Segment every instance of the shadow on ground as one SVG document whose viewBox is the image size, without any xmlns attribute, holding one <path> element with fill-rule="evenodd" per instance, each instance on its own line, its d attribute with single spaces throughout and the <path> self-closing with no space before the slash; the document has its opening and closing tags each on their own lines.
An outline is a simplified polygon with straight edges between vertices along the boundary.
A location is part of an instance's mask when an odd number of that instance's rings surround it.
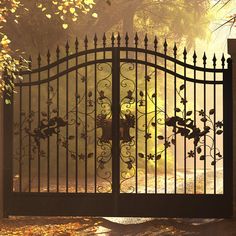
<svg viewBox="0 0 236 236">
<path fill-rule="evenodd" d="M 111 218 L 89 217 L 11 217 L 8 219 L 4 219 L 0 221 L 0 236 L 8 235 L 41 236 L 45 235 L 50 236 L 97 235 L 115 235 L 130 236 L 135 235 L 139 236 L 148 235 L 203 235 L 225 236 L 236 235 L 236 219 L 182 219 L 150 218 Z"/>
</svg>

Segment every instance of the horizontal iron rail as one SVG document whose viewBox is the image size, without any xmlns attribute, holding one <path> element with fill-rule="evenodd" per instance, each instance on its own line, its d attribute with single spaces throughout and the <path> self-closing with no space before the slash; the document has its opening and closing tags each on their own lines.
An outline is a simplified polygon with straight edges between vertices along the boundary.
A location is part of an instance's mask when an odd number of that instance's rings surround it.
<svg viewBox="0 0 236 236">
<path fill-rule="evenodd" d="M 77 69 L 85 67 L 91 65 L 102 63 L 107 63 L 112 62 L 112 59 L 96 59 L 98 60 L 87 61 L 89 62 L 79 64 L 79 65 L 71 67 L 69 69 L 62 71 L 61 72 L 46 79 L 42 79 L 39 81 L 25 82 L 15 83 L 15 86 L 20 87 L 27 86 L 31 86 L 38 85 L 52 81 Z M 185 81 L 197 83 L 202 84 L 223 84 L 223 80 L 220 81 L 202 80 L 191 78 L 185 76 L 177 73 L 164 67 L 165 66 L 155 65 L 156 64 L 150 62 L 146 62 L 142 60 L 131 59 L 127 58 L 122 58 L 121 57 L 120 62 L 125 62 L 136 63 L 145 65 L 146 64 L 151 67 L 156 68 L 167 73 L 177 77 Z M 222 69 L 221 72 L 223 72 L 227 70 L 228 69 Z"/>
<path fill-rule="evenodd" d="M 120 51 L 129 52 L 136 52 L 143 53 L 147 52 L 148 55 L 151 55 L 159 57 L 165 59 L 172 62 L 176 62 L 177 65 L 184 66 L 189 69 L 194 69 L 198 71 L 215 72 L 222 72 L 226 69 L 220 68 L 207 68 L 196 66 L 186 63 L 183 62 L 168 55 L 163 54 L 159 52 L 157 52 L 150 50 L 146 50 L 142 48 L 128 47 L 119 47 Z M 80 56 L 101 52 L 111 52 L 115 48 L 113 47 L 108 47 L 106 48 L 102 48 L 90 49 L 86 51 L 81 51 L 64 57 L 54 62 L 44 66 L 30 70 L 26 70 L 21 72 L 21 75 L 32 73 L 42 72 L 52 68 L 62 63 Z"/>
</svg>

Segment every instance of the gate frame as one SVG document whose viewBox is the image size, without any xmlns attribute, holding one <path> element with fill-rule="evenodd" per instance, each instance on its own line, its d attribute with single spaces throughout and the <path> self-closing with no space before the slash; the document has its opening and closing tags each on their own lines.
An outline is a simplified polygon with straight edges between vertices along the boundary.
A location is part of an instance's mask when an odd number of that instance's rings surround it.
<svg viewBox="0 0 236 236">
<path fill-rule="evenodd" d="M 157 211 L 161 211 L 158 216 L 173 217 L 210 217 L 218 217 L 216 218 L 229 217 L 233 214 L 231 204 L 233 199 L 232 192 L 232 136 L 232 89 L 232 67 L 229 67 L 223 75 L 224 118 L 224 156 L 229 156 L 228 161 L 224 161 L 224 170 L 227 170 L 227 175 L 224 175 L 224 194 L 220 195 L 211 195 L 211 199 L 205 199 L 208 194 L 195 194 L 197 195 L 184 194 L 119 194 L 119 177 L 117 175 L 119 168 L 119 158 L 112 158 L 112 168 L 113 174 L 112 179 L 117 191 L 112 193 L 112 199 L 110 193 L 106 200 L 106 194 L 84 193 L 78 194 L 71 194 L 65 193 L 68 197 L 68 202 L 63 209 L 52 208 L 53 205 L 57 206 L 63 204 L 64 193 L 12 193 L 13 182 L 12 175 L 12 161 L 13 133 L 13 106 L 4 104 L 3 108 L 4 141 L 3 139 L 4 152 L 4 218 L 10 214 L 17 215 L 46 215 L 77 215 L 75 206 L 78 201 L 78 196 L 80 195 L 81 204 L 80 215 L 123 216 L 129 216 L 132 210 L 132 216 L 157 216 Z M 112 47 L 112 62 L 115 67 L 112 66 L 112 99 L 114 103 L 112 104 L 113 120 L 113 129 L 118 130 L 120 125 L 119 120 L 120 106 L 119 101 L 120 91 L 120 75 L 119 70 L 120 56 L 120 47 Z M 119 143 L 120 141 L 119 132 L 113 132 L 113 142 L 117 145 L 113 145 L 112 150 L 113 156 L 119 157 Z M 88 211 L 84 206 L 90 197 L 93 202 L 90 207 L 98 209 L 96 212 Z M 100 201 L 106 201 L 108 208 L 104 210 L 104 206 L 98 208 L 99 195 L 103 195 Z M 35 208 L 32 212 L 32 205 L 28 206 L 30 197 L 34 198 L 35 204 Z M 111 209 L 108 205 L 112 206 L 115 202 L 114 208 Z M 143 201 L 150 203 L 144 206 Z M 168 205 L 164 204 L 165 200 Z M 157 203 L 157 196 L 159 200 Z M 122 208 L 119 206 L 126 206 Z"/>
</svg>

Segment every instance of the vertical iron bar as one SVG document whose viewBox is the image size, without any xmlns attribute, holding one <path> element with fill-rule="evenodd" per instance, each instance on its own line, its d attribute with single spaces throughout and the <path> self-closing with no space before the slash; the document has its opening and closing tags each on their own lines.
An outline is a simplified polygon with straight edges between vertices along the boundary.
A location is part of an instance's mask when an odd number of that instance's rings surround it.
<svg viewBox="0 0 236 236">
<path fill-rule="evenodd" d="M 204 54 L 203 58 L 204 70 L 204 131 L 206 127 L 206 58 L 207 60 L 205 53 Z M 206 134 L 204 134 L 204 158 L 205 156 L 204 161 L 204 194 L 206 194 Z"/>
<path fill-rule="evenodd" d="M 19 114 L 20 124 L 19 128 L 20 126 L 19 137 L 20 149 L 19 166 L 19 192 L 22 192 L 22 127 L 23 129 L 22 124 L 22 111 L 23 113 L 22 108 L 22 91 L 21 80 L 20 82 L 20 94 L 19 92 L 20 98 L 20 112 Z"/>
<path fill-rule="evenodd" d="M 56 51 L 57 63 L 57 99 L 56 97 L 57 103 L 57 117 L 59 117 L 59 99 L 60 95 L 59 80 L 59 62 L 60 50 L 58 46 Z M 56 175 L 57 181 L 56 180 L 57 185 L 57 192 L 59 192 L 59 132 L 57 132 L 57 144 L 56 159 L 57 165 L 56 163 L 57 173 Z"/>
<path fill-rule="evenodd" d="M 76 73 L 75 77 L 76 83 L 76 94 L 75 98 L 76 102 L 76 121 L 75 125 L 76 125 L 75 133 L 76 149 L 76 158 L 75 173 L 75 182 L 76 186 L 75 191 L 77 194 L 78 190 L 78 41 L 77 37 L 75 43 L 76 59 L 76 69 L 75 73 Z"/>
<path fill-rule="evenodd" d="M 184 120 L 186 120 L 186 89 L 187 91 L 186 84 L 186 66 L 187 52 L 185 47 L 184 51 L 183 56 L 184 54 L 184 79 L 185 77 L 184 84 Z M 184 137 L 184 192 L 186 195 L 187 187 L 187 180 L 186 176 L 187 168 L 186 157 L 187 159 L 186 150 L 187 152 L 186 143 L 186 137 Z M 184 128 L 186 129 L 186 124 L 185 122 Z"/>
<path fill-rule="evenodd" d="M 145 45 L 145 193 L 147 193 L 147 173 L 148 175 L 147 167 L 148 169 L 147 162 L 147 151 L 148 147 L 147 143 L 148 141 L 147 130 L 148 126 L 147 121 L 147 111 L 148 113 L 147 104 L 147 97 L 148 99 L 147 92 L 147 46 L 148 40 L 147 35 L 146 33 L 144 41 Z"/>
<path fill-rule="evenodd" d="M 88 151 L 87 150 L 88 146 L 87 148 L 88 143 L 87 136 L 88 135 L 87 132 L 87 104 L 88 106 L 87 100 L 88 88 L 88 84 L 86 83 L 88 83 L 87 79 L 88 81 L 87 74 L 87 52 L 88 42 L 87 35 L 84 42 L 85 42 L 85 194 L 87 191 L 87 155 Z"/>
<path fill-rule="evenodd" d="M 175 125 L 175 131 L 174 135 L 175 139 L 174 152 L 174 182 L 175 180 L 174 187 L 174 192 L 176 195 L 177 191 L 177 172 L 176 174 L 177 170 L 177 142 L 176 138 L 177 140 L 176 129 L 176 122 Z M 176 61 L 177 51 L 177 47 L 175 43 L 174 50 L 174 59 L 175 57 L 174 66 L 174 74 L 175 72 L 174 81 L 174 115 L 176 118 L 177 114 L 176 109 L 177 105 L 176 100 L 177 81 L 176 76 Z"/>
<path fill-rule="evenodd" d="M 41 57 L 39 53 L 38 60 L 38 83 L 39 81 L 38 88 L 38 127 L 40 127 L 41 111 L 41 105 L 40 101 L 41 97 L 41 84 L 40 86 L 41 75 L 40 71 L 41 65 Z M 40 192 L 41 182 L 40 183 L 41 178 L 40 174 L 41 170 L 41 165 L 40 161 L 41 162 L 40 150 L 41 146 L 39 141 L 38 148 L 38 192 Z"/>
<path fill-rule="evenodd" d="M 155 93 L 155 195 L 157 192 L 157 105 L 158 107 L 157 100 L 157 69 L 155 66 L 155 91 L 154 89 Z M 155 54 L 155 65 L 157 65 L 157 54 L 156 56 L 157 50 L 157 37 L 155 36 L 154 44 Z"/>
<path fill-rule="evenodd" d="M 51 191 L 50 190 L 50 136 L 48 136 L 47 141 L 47 192 Z M 48 130 L 49 128 L 50 112 L 50 83 L 48 80 L 47 87 L 47 94 L 48 92 L 47 100 L 48 98 L 47 105 L 47 114 Z M 48 66 L 50 63 L 50 54 L 48 49 L 47 60 Z M 50 76 L 50 69 L 48 69 L 47 74 L 48 79 Z"/>
<path fill-rule="evenodd" d="M 194 51 L 193 59 L 194 65 L 194 125 L 196 128 L 196 61 L 197 55 L 196 57 L 196 52 Z M 197 157 L 196 152 L 196 145 L 194 141 L 194 194 L 196 194 L 196 155 Z"/>
<path fill-rule="evenodd" d="M 68 60 L 69 52 L 69 47 L 68 40 L 65 49 L 66 47 L 66 59 L 67 57 L 66 64 L 66 72 L 67 70 L 66 77 L 66 118 L 67 122 L 66 127 L 66 142 L 68 142 L 69 137 L 69 129 L 68 125 L 69 113 L 68 115 L 69 109 L 69 74 L 68 70 L 69 66 L 69 58 Z M 66 145 L 66 191 L 68 194 L 69 182 L 69 156 L 68 143 Z"/>
<path fill-rule="evenodd" d="M 165 129 L 164 133 L 165 137 L 165 142 L 167 142 L 167 129 L 166 125 L 167 113 L 167 75 L 166 71 L 167 65 L 167 61 L 166 57 L 167 51 L 167 43 L 165 39 L 164 46 L 164 52 L 165 56 L 164 61 L 164 66 L 165 70 L 164 77 L 164 95 L 165 111 Z M 165 171 L 165 193 L 167 193 L 167 152 L 165 147 L 165 165 L 164 163 Z"/>
<path fill-rule="evenodd" d="M 135 145 L 136 169 L 136 173 L 135 177 L 136 179 L 136 183 L 135 190 L 136 188 L 136 193 L 138 193 L 138 62 L 137 64 L 138 56 L 137 48 L 138 46 L 138 36 L 136 32 L 135 39 L 135 49 L 136 47 L 135 54 L 135 97 L 136 101 L 135 106 L 135 126 L 136 124 L 135 131 Z"/>
<path fill-rule="evenodd" d="M 114 215 L 118 215 L 118 195 L 120 192 L 120 49 L 118 48 L 113 48 L 112 51 L 112 192 L 114 196 Z"/>
<path fill-rule="evenodd" d="M 97 62 L 96 64 L 97 58 L 97 50 L 96 52 L 97 44 L 97 37 L 95 33 L 94 42 L 94 49 L 95 47 L 94 58 L 95 62 L 94 67 L 94 73 L 95 79 L 94 84 L 95 82 L 94 89 L 94 103 L 95 109 L 94 107 L 95 114 L 94 125 L 95 129 L 94 140 L 95 138 L 94 145 L 94 169 L 95 171 L 94 176 L 94 180 L 95 194 L 97 191 L 97 125 L 96 121 L 97 115 Z"/>
<path fill-rule="evenodd" d="M 214 194 L 216 194 L 216 126 L 215 128 L 216 120 L 216 71 L 215 73 L 216 65 L 216 58 L 214 53 L 213 61 L 214 73 L 213 71 L 214 81 L 214 89 L 213 93 L 214 93 L 213 99 L 214 105 L 214 130 L 213 128 L 214 132 Z"/>
<path fill-rule="evenodd" d="M 31 109 L 31 92 L 32 94 L 31 87 L 31 73 L 29 73 L 29 84 L 30 82 L 29 87 L 29 119 L 30 117 L 29 124 L 29 129 L 31 133 L 32 114 L 30 113 L 32 112 Z M 29 133 L 29 192 L 31 192 L 31 158 L 32 160 L 31 151 L 31 136 Z M 30 71 L 31 69 L 32 61 L 30 56 L 29 61 L 28 65 Z"/>
</svg>

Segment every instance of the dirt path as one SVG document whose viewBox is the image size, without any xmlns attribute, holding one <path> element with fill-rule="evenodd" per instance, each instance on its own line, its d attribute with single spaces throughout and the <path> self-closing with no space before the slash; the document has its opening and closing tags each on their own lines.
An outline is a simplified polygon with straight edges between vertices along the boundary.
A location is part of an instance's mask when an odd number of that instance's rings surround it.
<svg viewBox="0 0 236 236">
<path fill-rule="evenodd" d="M 28 236 L 68 236 L 87 235 L 116 236 L 123 235 L 121 236 L 166 235 L 191 235 L 212 236 L 210 235 L 219 236 L 236 236 L 236 219 L 224 219 L 220 220 L 208 219 L 176 219 L 132 218 L 106 218 L 84 217 L 86 218 L 78 217 L 11 217 L 7 219 L 0 220 L 0 235 L 3 236 L 19 235 Z"/>
</svg>

